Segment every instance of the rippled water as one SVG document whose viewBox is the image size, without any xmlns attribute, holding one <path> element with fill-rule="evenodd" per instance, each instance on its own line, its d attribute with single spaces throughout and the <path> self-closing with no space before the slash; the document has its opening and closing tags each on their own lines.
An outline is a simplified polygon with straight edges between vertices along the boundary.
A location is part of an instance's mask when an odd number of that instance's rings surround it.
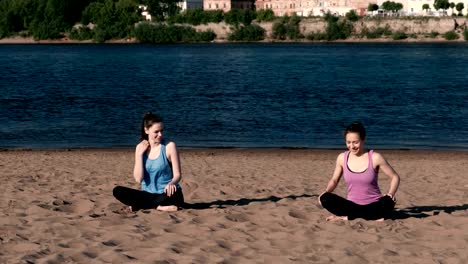
<svg viewBox="0 0 468 264">
<path fill-rule="evenodd" d="M 211 44 L 158 46 L 145 45 L 0 45 L 0 148 L 13 148 L 130 147 L 137 143 L 140 118 L 145 111 L 149 110 L 163 114 L 166 126 L 166 136 L 176 141 L 181 147 L 289 147 L 330 148 L 343 147 L 341 132 L 344 126 L 354 120 L 362 120 L 368 128 L 368 145 L 389 148 L 417 148 L 468 149 L 468 43 L 418 44 L 341 44 Z"/>
</svg>

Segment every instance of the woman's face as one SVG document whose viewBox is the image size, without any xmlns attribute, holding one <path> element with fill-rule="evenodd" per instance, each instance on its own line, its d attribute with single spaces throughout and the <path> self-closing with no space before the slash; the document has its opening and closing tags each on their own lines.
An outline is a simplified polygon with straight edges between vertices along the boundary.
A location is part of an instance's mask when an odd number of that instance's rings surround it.
<svg viewBox="0 0 468 264">
<path fill-rule="evenodd" d="M 364 150 L 364 142 L 365 141 L 361 140 L 359 133 L 352 132 L 348 132 L 350 133 L 347 133 L 345 138 L 346 142 L 346 145 L 349 151 L 354 154 L 359 154 L 363 152 Z"/>
<path fill-rule="evenodd" d="M 160 143 L 163 137 L 163 132 L 164 126 L 162 122 L 160 123 L 156 123 L 152 124 L 149 128 L 145 128 L 145 132 L 148 136 L 148 140 L 151 142 Z"/>
</svg>

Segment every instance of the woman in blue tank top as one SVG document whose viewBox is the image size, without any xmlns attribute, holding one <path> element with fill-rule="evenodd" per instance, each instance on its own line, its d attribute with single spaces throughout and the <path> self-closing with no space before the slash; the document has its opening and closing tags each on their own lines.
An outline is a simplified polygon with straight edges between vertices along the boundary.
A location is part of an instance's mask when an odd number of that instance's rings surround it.
<svg viewBox="0 0 468 264">
<path fill-rule="evenodd" d="M 123 203 L 128 206 L 128 211 L 136 211 L 142 209 L 150 209 L 154 208 L 163 211 L 174 211 L 183 206 L 184 200 L 182 191 L 179 183 L 181 179 L 181 170 L 180 161 L 175 143 L 171 142 L 166 143 L 163 137 L 163 133 L 164 125 L 160 116 L 152 113 L 148 113 L 144 116 L 141 128 L 141 141 L 136 147 L 135 152 L 134 177 L 135 181 L 141 184 L 141 190 L 137 190 L 126 187 L 118 186 L 114 188 L 113 193 L 114 197 Z"/>
</svg>

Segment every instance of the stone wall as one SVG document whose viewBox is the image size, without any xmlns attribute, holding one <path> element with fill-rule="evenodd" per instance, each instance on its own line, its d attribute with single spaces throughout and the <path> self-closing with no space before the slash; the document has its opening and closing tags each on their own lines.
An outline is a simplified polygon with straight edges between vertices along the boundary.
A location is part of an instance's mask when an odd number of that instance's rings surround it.
<svg viewBox="0 0 468 264">
<path fill-rule="evenodd" d="M 455 22 L 459 25 L 458 32 L 462 32 L 463 29 L 467 27 L 468 22 L 468 18 L 462 17 L 430 18 L 383 18 L 379 19 L 375 18 L 364 18 L 354 23 L 354 32 L 358 33 L 362 31 L 363 28 L 374 29 L 378 27 L 385 27 L 388 25 L 392 32 L 401 31 L 410 34 L 427 34 L 433 32 L 444 33 L 455 29 Z M 307 35 L 313 32 L 324 32 L 326 28 L 327 24 L 322 18 L 303 18 L 300 24 L 299 24 L 302 34 Z M 198 31 L 211 29 L 217 36 L 217 40 L 220 41 L 226 40 L 233 27 L 223 22 L 218 24 L 212 23 L 205 25 L 200 25 L 195 27 Z M 266 37 L 269 38 L 271 37 L 273 22 L 264 22 L 259 24 L 261 26 L 266 30 Z"/>
<path fill-rule="evenodd" d="M 402 18 L 398 19 L 396 18 L 384 19 L 376 20 L 378 19 L 365 20 L 359 21 L 354 24 L 354 28 L 356 32 L 360 32 L 366 26 L 368 29 L 380 27 L 384 27 L 388 25 L 393 32 L 397 31 L 401 31 L 407 33 L 421 34 L 433 32 L 444 33 L 448 31 L 455 30 L 455 26 L 456 22 L 459 26 L 466 28 L 467 21 L 468 19 L 464 18 L 457 18 L 448 17 L 446 18 L 424 18 L 412 19 Z"/>
</svg>

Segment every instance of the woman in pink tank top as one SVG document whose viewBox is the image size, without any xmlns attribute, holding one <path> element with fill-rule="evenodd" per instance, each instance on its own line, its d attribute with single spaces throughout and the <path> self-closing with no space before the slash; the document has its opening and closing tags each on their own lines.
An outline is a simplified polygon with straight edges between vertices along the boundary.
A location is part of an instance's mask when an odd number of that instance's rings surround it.
<svg viewBox="0 0 468 264">
<path fill-rule="evenodd" d="M 360 122 L 355 122 L 347 127 L 344 134 L 348 151 L 338 155 L 334 172 L 324 192 L 319 197 L 319 203 L 333 215 L 327 218 L 327 220 L 334 220 L 338 219 L 347 220 L 351 220 L 357 218 L 362 218 L 368 220 L 383 220 L 389 217 L 395 206 L 395 194 L 398 188 L 400 180 L 399 176 L 386 160 L 378 153 L 371 150 L 367 151 L 365 148 L 365 140 L 366 134 L 364 126 Z M 383 171 L 391 180 L 389 189 L 384 196 L 381 192 L 378 183 L 378 174 L 379 170 Z M 337 186 L 342 176 L 343 176 L 347 185 L 347 199 L 332 193 Z"/>
</svg>

